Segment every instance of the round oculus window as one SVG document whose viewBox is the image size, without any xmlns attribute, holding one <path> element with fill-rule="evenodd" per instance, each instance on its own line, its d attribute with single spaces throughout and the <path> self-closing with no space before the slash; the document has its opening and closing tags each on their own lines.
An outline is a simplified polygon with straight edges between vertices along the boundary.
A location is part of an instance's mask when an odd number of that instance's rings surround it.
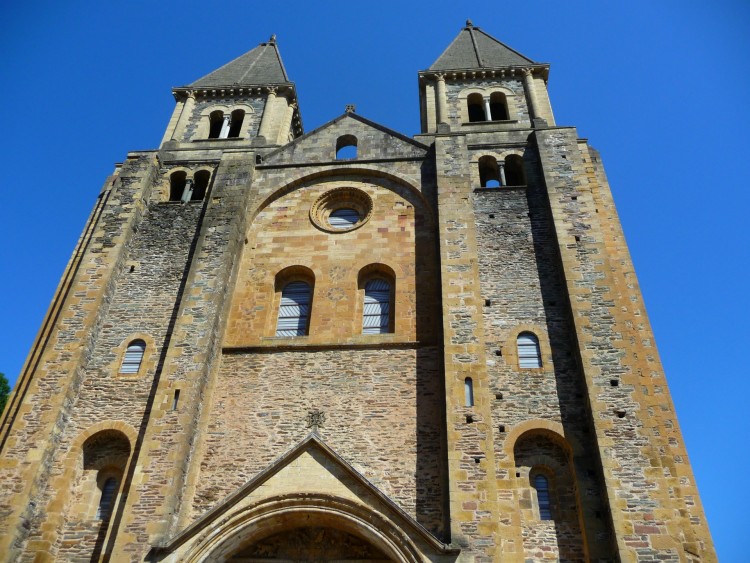
<svg viewBox="0 0 750 563">
<path fill-rule="evenodd" d="M 313 205 L 310 211 L 310 219 L 317 228 L 330 233 L 341 233 L 357 229 L 368 221 L 372 210 L 372 201 L 369 195 L 361 190 L 349 187 L 343 187 L 330 190 L 321 195 Z"/>
<path fill-rule="evenodd" d="M 342 230 L 351 228 L 360 222 L 360 216 L 357 210 L 349 208 L 340 208 L 331 212 L 328 217 L 328 223 L 332 228 Z"/>
</svg>

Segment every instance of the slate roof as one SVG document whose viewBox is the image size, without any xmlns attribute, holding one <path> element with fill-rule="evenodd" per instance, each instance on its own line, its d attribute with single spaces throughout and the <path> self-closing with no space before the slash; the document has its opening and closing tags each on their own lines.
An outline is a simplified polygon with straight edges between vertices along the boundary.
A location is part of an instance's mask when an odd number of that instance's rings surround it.
<svg viewBox="0 0 750 563">
<path fill-rule="evenodd" d="M 204 76 L 191 84 L 190 87 L 218 87 L 244 85 L 257 85 L 290 83 L 287 75 L 274 37 L 267 42 L 262 43 L 258 46 L 214 71 Z"/>
<path fill-rule="evenodd" d="M 467 26 L 461 30 L 459 34 L 442 54 L 427 70 L 433 71 L 463 69 L 496 68 L 510 66 L 523 66 L 536 63 L 484 32 L 467 21 Z"/>
</svg>

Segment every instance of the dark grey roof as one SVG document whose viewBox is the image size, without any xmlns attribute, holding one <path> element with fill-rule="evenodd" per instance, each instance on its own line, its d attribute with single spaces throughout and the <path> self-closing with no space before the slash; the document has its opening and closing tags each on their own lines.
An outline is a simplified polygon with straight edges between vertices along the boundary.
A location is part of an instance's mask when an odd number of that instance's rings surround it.
<svg viewBox="0 0 750 563">
<path fill-rule="evenodd" d="M 289 83 L 274 36 L 270 41 L 264 43 L 228 63 L 216 70 L 194 82 L 189 86 L 196 87 L 216 87 L 242 85 L 255 85 Z"/>
<path fill-rule="evenodd" d="M 496 68 L 508 66 L 522 66 L 536 63 L 484 32 L 467 21 L 467 25 L 458 35 L 442 54 L 428 69 L 433 71 L 461 69 L 490 68 Z"/>
</svg>

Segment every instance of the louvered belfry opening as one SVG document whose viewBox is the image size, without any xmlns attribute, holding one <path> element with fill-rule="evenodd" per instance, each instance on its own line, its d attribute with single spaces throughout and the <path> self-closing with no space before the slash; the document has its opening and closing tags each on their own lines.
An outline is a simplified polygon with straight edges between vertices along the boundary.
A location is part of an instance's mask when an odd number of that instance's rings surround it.
<svg viewBox="0 0 750 563">
<path fill-rule="evenodd" d="M 519 335 L 517 341 L 517 349 L 519 365 L 520 368 L 540 368 L 542 364 L 538 338 L 532 332 L 524 332 Z"/>
<path fill-rule="evenodd" d="M 138 372 L 146 349 L 146 344 L 144 341 L 139 339 L 131 342 L 128 346 L 125 353 L 120 369 L 120 374 L 134 374 Z"/>
<path fill-rule="evenodd" d="M 390 332 L 390 317 L 391 285 L 388 281 L 378 278 L 369 280 L 365 285 L 365 290 L 363 316 L 363 334 L 378 334 Z"/>
<path fill-rule="evenodd" d="M 286 284 L 283 289 L 279 308 L 279 312 L 276 331 L 276 336 L 287 337 L 303 336 L 307 334 L 310 314 L 311 288 L 308 283 L 301 281 L 294 281 Z"/>
</svg>

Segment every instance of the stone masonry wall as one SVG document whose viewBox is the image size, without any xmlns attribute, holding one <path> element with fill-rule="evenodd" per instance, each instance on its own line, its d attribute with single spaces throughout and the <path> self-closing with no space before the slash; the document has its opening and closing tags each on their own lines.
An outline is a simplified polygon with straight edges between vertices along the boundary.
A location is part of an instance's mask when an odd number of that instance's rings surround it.
<svg viewBox="0 0 750 563">
<path fill-rule="evenodd" d="M 304 421 L 309 410 L 321 409 L 327 417 L 319 432 L 327 444 L 404 510 L 434 533 L 442 535 L 444 497 L 442 491 L 441 396 L 442 382 L 438 349 L 434 347 L 400 347 L 386 350 L 304 350 L 225 354 L 213 396 L 200 465 L 200 477 L 192 515 L 198 516 L 238 489 L 282 454 L 303 439 L 311 430 Z"/>
</svg>

